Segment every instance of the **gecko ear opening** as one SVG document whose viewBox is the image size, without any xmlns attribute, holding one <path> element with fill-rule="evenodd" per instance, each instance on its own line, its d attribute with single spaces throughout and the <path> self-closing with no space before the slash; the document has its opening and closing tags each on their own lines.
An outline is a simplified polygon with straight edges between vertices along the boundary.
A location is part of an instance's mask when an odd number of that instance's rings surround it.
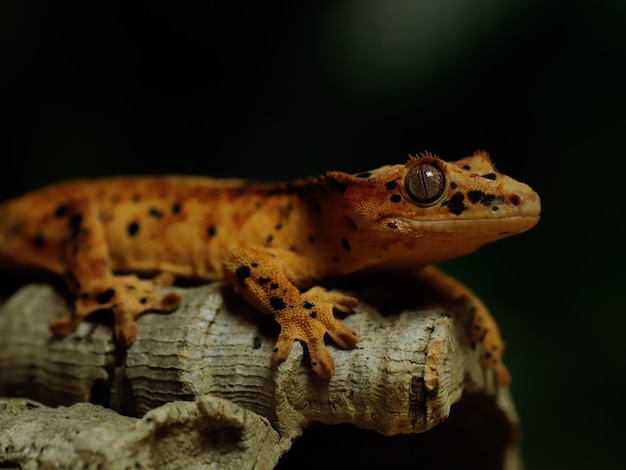
<svg viewBox="0 0 626 470">
<path fill-rule="evenodd" d="M 404 187 L 407 194 L 416 204 L 426 207 L 434 205 L 442 199 L 447 192 L 448 187 L 446 173 L 435 160 L 419 161 L 409 167 L 404 176 Z"/>
</svg>

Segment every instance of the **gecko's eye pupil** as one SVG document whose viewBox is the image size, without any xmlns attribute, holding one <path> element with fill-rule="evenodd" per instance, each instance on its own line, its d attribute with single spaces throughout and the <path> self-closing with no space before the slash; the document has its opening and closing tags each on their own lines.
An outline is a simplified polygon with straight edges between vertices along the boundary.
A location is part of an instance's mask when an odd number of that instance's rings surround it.
<svg viewBox="0 0 626 470">
<path fill-rule="evenodd" d="M 427 206 L 434 204 L 440 200 L 444 193 L 446 188 L 446 181 L 445 174 L 441 168 L 436 164 L 431 162 L 422 162 L 412 167 L 406 174 L 404 184 L 407 193 L 417 204 Z"/>
</svg>

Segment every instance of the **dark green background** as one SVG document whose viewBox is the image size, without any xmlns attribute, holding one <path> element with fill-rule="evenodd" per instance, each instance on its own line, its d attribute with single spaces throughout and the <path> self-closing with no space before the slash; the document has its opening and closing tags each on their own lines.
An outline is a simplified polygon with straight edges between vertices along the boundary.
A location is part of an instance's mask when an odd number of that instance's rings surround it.
<svg viewBox="0 0 626 470">
<path fill-rule="evenodd" d="M 514 374 L 512 389 L 524 425 L 524 456 L 528 468 L 616 468 L 623 458 L 626 321 L 624 317 L 624 147 L 626 124 L 626 33 L 626 1 L 379 1 L 355 0 L 331 2 L 222 2 L 217 6 L 187 6 L 178 2 L 48 2 L 45 7 L 16 1 L 0 2 L 0 155 L 2 159 L 0 195 L 3 199 L 52 181 L 81 176 L 142 173 L 185 173 L 281 180 L 321 173 L 329 169 L 356 171 L 405 161 L 407 154 L 427 150 L 451 161 L 481 148 L 489 151 L 501 171 L 532 185 L 543 198 L 543 219 L 532 232 L 488 246 L 474 254 L 446 264 L 447 269 L 477 291 L 497 316 L 508 344 L 507 361 Z"/>
</svg>

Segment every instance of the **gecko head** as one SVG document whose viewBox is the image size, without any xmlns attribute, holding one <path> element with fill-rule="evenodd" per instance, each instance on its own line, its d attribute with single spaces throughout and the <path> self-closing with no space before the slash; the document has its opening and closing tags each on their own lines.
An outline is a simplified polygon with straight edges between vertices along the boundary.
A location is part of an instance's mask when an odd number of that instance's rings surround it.
<svg viewBox="0 0 626 470">
<path fill-rule="evenodd" d="M 540 214 L 540 198 L 530 187 L 498 172 L 485 152 L 477 152 L 471 156 L 455 162 L 446 162 L 430 154 L 411 157 L 405 165 L 385 166 L 373 171 L 353 175 L 331 172 L 327 176 L 340 191 L 334 197 L 336 204 L 342 208 L 342 214 L 351 219 L 360 234 L 359 239 L 370 246 L 363 249 L 383 251 L 382 257 L 391 258 L 403 252 L 409 262 L 415 262 L 415 257 L 426 262 L 438 261 L 474 251 L 483 244 L 528 230 L 538 222 Z M 408 255 L 412 250 L 423 251 L 418 255 Z"/>
</svg>

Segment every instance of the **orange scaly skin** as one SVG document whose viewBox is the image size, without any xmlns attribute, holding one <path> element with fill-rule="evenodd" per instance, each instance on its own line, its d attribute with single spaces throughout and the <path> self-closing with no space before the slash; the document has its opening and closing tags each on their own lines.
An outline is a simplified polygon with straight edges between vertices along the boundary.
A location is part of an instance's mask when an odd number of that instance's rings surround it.
<svg viewBox="0 0 626 470">
<path fill-rule="evenodd" d="M 44 269 L 62 276 L 77 298 L 71 315 L 50 324 L 53 334 L 69 334 L 85 317 L 98 310 L 112 309 L 115 317 L 115 333 L 119 343 L 128 344 L 136 335 L 135 317 L 146 311 L 173 311 L 181 301 L 177 293 L 156 293 L 179 277 L 199 281 L 226 280 L 260 311 L 273 315 L 281 328 L 274 354 L 276 360 L 285 360 L 295 339 L 306 343 L 314 371 L 324 377 L 333 376 L 334 361 L 323 341 L 326 333 L 341 347 L 352 348 L 358 341 L 356 333 L 333 318 L 333 310 L 349 312 L 358 304 L 354 298 L 316 286 L 319 280 L 338 278 L 360 271 L 399 270 L 417 271 L 416 277 L 455 298 L 468 298 L 476 312 L 469 327 L 470 340 L 483 343 L 483 366 L 494 370 L 498 383 L 507 384 L 511 378 L 501 360 L 503 346 L 496 324 L 480 300 L 461 285 L 428 265 L 471 252 L 486 243 L 528 230 L 539 221 L 540 201 L 533 189 L 497 172 L 486 154 L 482 152 L 450 164 L 428 154 L 410 160 L 404 165 L 387 166 L 357 175 L 336 172 L 287 184 L 251 184 L 244 181 L 177 176 L 105 179 L 64 183 L 47 187 L 0 205 L 0 267 Z"/>
</svg>

